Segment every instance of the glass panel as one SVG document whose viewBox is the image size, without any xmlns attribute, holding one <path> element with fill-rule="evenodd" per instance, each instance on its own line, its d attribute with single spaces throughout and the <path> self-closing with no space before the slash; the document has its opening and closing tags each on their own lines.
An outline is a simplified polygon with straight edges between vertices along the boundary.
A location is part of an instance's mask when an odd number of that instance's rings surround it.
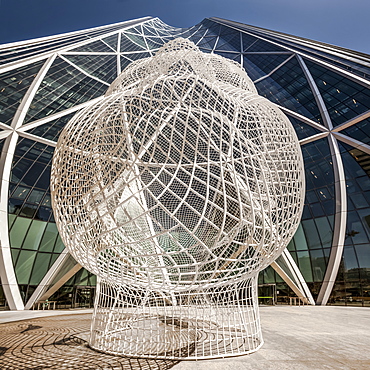
<svg viewBox="0 0 370 370">
<path fill-rule="evenodd" d="M 59 234 L 55 223 L 48 223 L 45 230 L 44 234 L 43 234 L 39 249 L 40 251 L 51 252 L 52 252 L 54 248 L 55 242 Z"/>
<path fill-rule="evenodd" d="M 215 44 L 215 43 L 217 39 L 215 36 L 211 36 L 213 37 L 204 37 L 197 45 L 198 47 L 212 50 L 214 48 Z"/>
<path fill-rule="evenodd" d="M 32 268 L 35 258 L 37 254 L 33 251 L 21 250 L 16 264 L 15 271 L 18 283 L 19 284 L 28 284 Z"/>
<path fill-rule="evenodd" d="M 124 56 L 132 60 L 136 60 L 144 58 L 147 58 L 151 56 L 152 55 L 148 52 L 143 52 L 145 53 L 138 53 L 124 54 Z"/>
<path fill-rule="evenodd" d="M 363 269 L 370 269 L 370 244 L 363 244 L 361 245 L 356 245 L 355 248 L 357 255 L 359 263 L 359 267 Z"/>
<path fill-rule="evenodd" d="M 367 119 L 356 124 L 344 130 L 340 131 L 340 133 L 342 133 L 362 142 L 368 144 L 370 143 L 370 118 Z"/>
<path fill-rule="evenodd" d="M 25 239 L 22 246 L 22 249 L 26 249 L 37 250 L 39 246 L 44 231 L 47 224 L 46 222 L 35 220 L 33 220 L 30 227 L 29 228 Z"/>
<path fill-rule="evenodd" d="M 27 218 L 21 217 L 17 217 L 17 218 L 13 224 L 11 229 L 10 232 L 10 244 L 11 248 L 21 248 L 25 236 L 28 230 L 31 220 Z"/>
<path fill-rule="evenodd" d="M 54 249 L 54 253 L 61 253 L 64 249 L 65 247 L 60 237 L 60 235 L 58 235 L 55 245 Z"/>
<path fill-rule="evenodd" d="M 51 254 L 43 253 L 37 253 L 29 283 L 31 285 L 38 285 L 46 274 L 48 272 L 50 260 L 52 255 Z"/>
<path fill-rule="evenodd" d="M 121 65 L 121 71 L 123 71 L 128 65 L 132 63 L 132 61 L 128 59 L 123 56 L 120 57 Z"/>
<path fill-rule="evenodd" d="M 12 197 L 15 198 L 22 199 L 26 199 L 30 191 L 30 187 L 20 186 L 19 185 L 13 193 Z"/>
<path fill-rule="evenodd" d="M 322 249 L 317 249 L 319 250 L 311 250 L 310 253 L 312 267 L 313 273 L 313 280 L 316 282 L 320 282 L 323 280 L 326 269 L 326 263 L 323 251 Z"/>
<path fill-rule="evenodd" d="M 145 37 L 145 40 L 148 46 L 149 50 L 158 50 L 164 43 L 165 42 L 160 39 L 156 38 Z"/>
<path fill-rule="evenodd" d="M 122 25 L 117 25 L 115 26 L 111 26 L 100 30 L 90 31 L 83 34 L 75 35 L 60 36 L 55 40 L 49 40 L 39 41 L 35 43 L 18 46 L 11 50 L 0 51 L 0 64 L 4 64 L 7 63 L 34 55 L 61 48 L 78 42 L 87 40 L 100 35 L 103 35 L 122 28 Z"/>
<path fill-rule="evenodd" d="M 332 293 L 332 302 L 336 304 L 355 305 L 366 305 L 369 296 L 367 292 L 370 286 L 370 276 L 368 272 L 370 264 L 370 182 L 369 155 L 338 141 L 343 162 L 346 179 L 347 197 L 348 208 L 347 217 L 347 224 L 342 269 L 338 275 L 336 284 Z"/>
<path fill-rule="evenodd" d="M 103 55 L 65 55 L 65 58 L 69 60 L 76 65 L 88 73 L 106 82 L 111 83 L 117 76 L 117 56 Z"/>
<path fill-rule="evenodd" d="M 0 121 L 6 124 L 10 124 L 15 113 L 21 101 L 37 74 L 44 62 L 43 60 L 35 63 L 20 67 L 4 73 L 0 74 Z"/>
<path fill-rule="evenodd" d="M 313 94 L 306 78 L 297 60 L 294 58 L 286 63 L 270 76 L 255 84 L 259 94 L 267 98 L 273 102 L 283 106 L 311 119 L 320 123 L 321 121 L 321 116 Z"/>
<path fill-rule="evenodd" d="M 123 52 L 142 51 L 147 49 L 146 45 L 144 41 L 143 37 L 142 37 L 138 35 L 126 34 L 128 33 L 122 33 L 121 38 L 121 40 L 120 51 Z"/>
<path fill-rule="evenodd" d="M 241 52 L 241 44 L 240 33 L 236 31 L 233 32 L 228 34 L 223 35 L 221 32 L 216 48 L 216 50 L 233 51 Z"/>
<path fill-rule="evenodd" d="M 18 214 L 25 217 L 38 219 L 48 221 L 51 216 L 51 206 L 49 188 L 51 161 L 54 148 L 43 144 L 34 142 L 28 139 L 20 138 L 13 159 L 13 166 L 11 176 L 11 187 L 15 189 L 12 194 L 12 196 L 9 200 L 9 213 Z"/>
<path fill-rule="evenodd" d="M 249 35 L 242 33 L 242 37 L 243 51 L 249 50 L 248 49 L 249 47 L 258 40 L 258 39 Z"/>
<path fill-rule="evenodd" d="M 283 54 L 281 55 L 265 54 L 245 54 L 243 57 L 243 65 L 251 79 L 255 80 L 268 74 L 291 56 Z"/>
<path fill-rule="evenodd" d="M 118 35 L 119 34 L 116 34 L 102 39 L 102 42 L 109 45 L 114 51 L 117 51 Z"/>
<path fill-rule="evenodd" d="M 69 50 L 72 52 L 108 52 L 112 53 L 116 50 L 114 50 L 105 43 L 99 40 L 94 42 L 93 42 L 83 46 L 73 49 Z"/>
<path fill-rule="evenodd" d="M 338 125 L 359 115 L 370 109 L 370 91 L 368 88 L 361 85 L 330 70 L 306 60 L 306 63 L 320 91 L 334 126 Z"/>
<path fill-rule="evenodd" d="M 311 263 L 308 251 L 299 251 L 297 252 L 298 260 L 298 264 L 301 272 L 306 282 L 313 282 L 313 278 L 311 266 Z"/>
<path fill-rule="evenodd" d="M 286 52 L 287 50 L 271 43 L 260 39 L 259 39 L 248 48 L 244 50 L 247 52 L 264 52 L 277 51 Z"/>
<path fill-rule="evenodd" d="M 82 103 L 102 95 L 107 91 L 107 86 L 87 76 L 66 62 L 59 58 L 57 58 L 49 70 L 41 84 L 34 99 L 31 104 L 26 116 L 25 123 L 42 118 L 49 115 Z"/>
<path fill-rule="evenodd" d="M 16 249 L 12 248 L 11 251 L 13 266 L 15 265 L 20 251 L 20 249 Z"/>
<path fill-rule="evenodd" d="M 330 248 L 332 244 L 332 241 L 333 231 L 327 217 L 319 217 L 319 218 L 315 218 L 315 222 L 317 230 L 321 240 L 320 247 L 325 248 Z"/>
<path fill-rule="evenodd" d="M 57 141 L 60 134 L 62 130 L 69 121 L 76 113 L 73 113 L 66 115 L 57 119 L 34 128 L 26 132 L 32 133 L 31 134 L 45 138 L 53 141 Z"/>
<path fill-rule="evenodd" d="M 45 193 L 46 192 L 39 190 L 36 189 L 32 190 L 28 198 L 28 202 L 38 204 L 40 204 L 41 201 Z"/>
<path fill-rule="evenodd" d="M 217 51 L 215 53 L 219 55 L 228 59 L 238 61 L 236 62 L 241 63 L 241 54 L 236 54 L 223 52 Z"/>
<path fill-rule="evenodd" d="M 315 135 L 322 132 L 311 126 L 288 115 L 287 115 L 295 130 L 299 140 Z"/>
<path fill-rule="evenodd" d="M 78 263 L 73 259 L 74 258 L 70 255 L 69 255 L 64 262 L 62 266 L 59 270 L 59 271 L 56 275 L 51 282 L 51 286 L 55 284 L 57 282 L 69 271 Z"/>
<path fill-rule="evenodd" d="M 8 214 L 8 224 L 9 230 L 10 230 L 12 226 L 15 219 L 16 219 L 16 215 L 12 214 Z"/>
<path fill-rule="evenodd" d="M 302 225 L 305 233 L 308 246 L 311 249 L 316 249 L 321 247 L 321 243 L 317 229 L 315 223 L 313 219 L 309 219 L 311 220 L 306 220 L 302 221 Z"/>
</svg>

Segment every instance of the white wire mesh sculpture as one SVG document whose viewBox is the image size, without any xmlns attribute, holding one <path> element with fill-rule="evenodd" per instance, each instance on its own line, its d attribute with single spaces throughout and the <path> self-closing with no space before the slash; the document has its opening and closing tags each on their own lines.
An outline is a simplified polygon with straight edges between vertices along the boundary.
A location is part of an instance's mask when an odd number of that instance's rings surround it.
<svg viewBox="0 0 370 370">
<path fill-rule="evenodd" d="M 290 122 L 273 104 L 258 95 L 252 82 L 239 64 L 213 54 L 203 54 L 190 40 L 176 39 L 163 46 L 154 57 L 140 60 L 129 65 L 110 87 L 104 99 L 76 115 L 62 132 L 54 154 L 51 185 L 55 216 L 63 241 L 76 260 L 101 279 L 95 305 L 90 344 L 93 348 L 110 353 L 144 357 L 182 359 L 222 357 L 253 352 L 262 345 L 257 296 L 257 273 L 269 265 L 282 251 L 296 230 L 302 211 L 304 192 L 303 164 L 299 144 Z"/>
</svg>

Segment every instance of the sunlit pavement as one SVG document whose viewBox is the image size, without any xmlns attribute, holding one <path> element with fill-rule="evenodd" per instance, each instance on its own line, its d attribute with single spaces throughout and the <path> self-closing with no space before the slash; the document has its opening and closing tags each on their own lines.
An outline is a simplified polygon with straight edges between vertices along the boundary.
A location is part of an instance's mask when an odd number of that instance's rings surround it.
<svg viewBox="0 0 370 370">
<path fill-rule="evenodd" d="M 258 369 L 370 369 L 370 308 L 293 306 L 262 306 L 260 310 L 265 343 L 259 351 L 250 355 L 215 360 L 181 361 L 137 359 L 104 354 L 91 350 L 83 338 L 87 338 L 90 326 L 91 310 L 37 311 L 0 312 L 0 369 L 38 369 L 140 369 L 145 370 L 174 368 L 174 370 L 203 369 L 221 370 Z"/>
</svg>

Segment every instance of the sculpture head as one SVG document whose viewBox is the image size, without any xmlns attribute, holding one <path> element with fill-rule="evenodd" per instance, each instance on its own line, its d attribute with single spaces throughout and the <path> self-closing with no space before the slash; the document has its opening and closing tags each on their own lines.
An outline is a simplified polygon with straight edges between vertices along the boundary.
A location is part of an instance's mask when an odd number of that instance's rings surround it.
<svg viewBox="0 0 370 370">
<path fill-rule="evenodd" d="M 302 212 L 304 192 L 303 163 L 297 138 L 289 121 L 277 107 L 258 94 L 251 80 L 237 63 L 213 54 L 204 54 L 189 40 L 176 39 L 163 46 L 154 57 L 132 62 L 113 83 L 103 99 L 77 114 L 63 130 L 54 155 L 51 186 L 55 217 L 64 243 L 78 262 L 108 283 L 153 290 L 167 294 L 210 288 L 245 280 L 254 276 L 277 258 L 294 234 Z"/>
</svg>

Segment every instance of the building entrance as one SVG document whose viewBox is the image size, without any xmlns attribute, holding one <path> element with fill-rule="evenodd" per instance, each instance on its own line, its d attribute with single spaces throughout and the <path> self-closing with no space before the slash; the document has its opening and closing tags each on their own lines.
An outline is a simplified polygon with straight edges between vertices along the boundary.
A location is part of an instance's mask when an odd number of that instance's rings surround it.
<svg viewBox="0 0 370 370">
<path fill-rule="evenodd" d="M 258 285 L 258 298 L 259 304 L 272 305 L 276 305 L 277 299 L 277 297 L 276 284 L 260 284 L 262 285 Z"/>
<path fill-rule="evenodd" d="M 92 308 L 94 303 L 95 292 L 96 288 L 95 286 L 76 286 L 73 293 L 73 307 L 76 308 Z"/>
</svg>

